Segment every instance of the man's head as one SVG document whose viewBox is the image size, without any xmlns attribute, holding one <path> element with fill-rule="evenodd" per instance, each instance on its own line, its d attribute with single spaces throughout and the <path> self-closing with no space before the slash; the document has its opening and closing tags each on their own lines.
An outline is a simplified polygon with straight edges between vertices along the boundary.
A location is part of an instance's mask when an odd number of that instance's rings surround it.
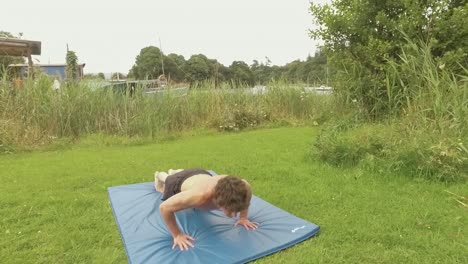
<svg viewBox="0 0 468 264">
<path fill-rule="evenodd" d="M 245 209 L 249 206 L 251 194 L 250 186 L 246 182 L 241 179 L 237 177 L 231 176 L 227 176 L 219 180 L 215 188 L 214 199 L 215 204 L 224 211 L 226 215 L 230 216 L 234 216 L 239 212 Z"/>
</svg>

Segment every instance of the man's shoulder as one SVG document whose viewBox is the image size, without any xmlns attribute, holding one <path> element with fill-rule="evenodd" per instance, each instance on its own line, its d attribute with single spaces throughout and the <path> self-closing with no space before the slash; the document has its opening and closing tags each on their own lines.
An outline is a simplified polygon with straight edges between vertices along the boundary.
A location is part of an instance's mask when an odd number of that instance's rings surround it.
<svg viewBox="0 0 468 264">
<path fill-rule="evenodd" d="M 206 199 L 207 194 L 203 191 L 198 189 L 199 188 L 193 188 L 195 189 L 191 189 L 183 191 L 179 193 L 181 195 L 180 198 L 184 197 L 183 199 L 191 204 L 196 206 L 203 203 L 207 198 Z M 177 195 L 174 195 L 175 198 Z"/>
<path fill-rule="evenodd" d="M 217 179 L 218 180 L 222 178 L 229 176 L 227 175 L 216 175 L 212 176 L 213 179 Z"/>
<path fill-rule="evenodd" d="M 199 188 L 196 188 L 186 191 L 189 195 L 192 202 L 197 206 L 203 205 L 204 204 L 208 201 L 212 199 L 213 193 L 211 190 L 207 189 L 204 190 Z"/>
</svg>

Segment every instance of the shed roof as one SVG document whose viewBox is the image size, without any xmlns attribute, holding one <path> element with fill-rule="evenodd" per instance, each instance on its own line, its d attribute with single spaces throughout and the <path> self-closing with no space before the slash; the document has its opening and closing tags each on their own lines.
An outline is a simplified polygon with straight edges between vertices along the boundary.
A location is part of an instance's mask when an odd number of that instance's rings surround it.
<svg viewBox="0 0 468 264">
<path fill-rule="evenodd" d="M 34 66 L 43 67 L 65 67 L 68 65 L 66 64 L 34 64 Z M 10 64 L 9 67 L 28 67 L 28 64 Z M 78 63 L 77 66 L 84 67 L 85 67 L 86 64 L 84 63 Z"/>
<path fill-rule="evenodd" d="M 32 55 L 41 55 L 41 41 L 35 41 L 19 39 L 11 38 L 0 37 L 0 55 L 19 56 L 28 56 L 29 52 Z"/>
</svg>

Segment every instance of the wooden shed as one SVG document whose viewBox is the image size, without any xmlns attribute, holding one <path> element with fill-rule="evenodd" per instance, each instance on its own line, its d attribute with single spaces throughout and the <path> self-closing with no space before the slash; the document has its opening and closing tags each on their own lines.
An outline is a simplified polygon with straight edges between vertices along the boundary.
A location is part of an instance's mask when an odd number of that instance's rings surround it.
<svg viewBox="0 0 468 264">
<path fill-rule="evenodd" d="M 0 37 L 0 56 L 20 56 L 28 58 L 28 64 L 31 68 L 33 64 L 31 55 L 41 55 L 41 41 L 22 40 L 24 39 L 10 38 Z"/>
</svg>

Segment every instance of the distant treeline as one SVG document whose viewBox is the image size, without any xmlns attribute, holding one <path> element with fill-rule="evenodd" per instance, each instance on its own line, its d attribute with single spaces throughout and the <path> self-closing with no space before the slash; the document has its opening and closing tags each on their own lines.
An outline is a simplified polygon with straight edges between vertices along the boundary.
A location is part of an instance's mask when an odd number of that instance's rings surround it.
<svg viewBox="0 0 468 264">
<path fill-rule="evenodd" d="M 142 49 L 137 56 L 134 64 L 127 74 L 121 73 L 113 73 L 110 79 L 156 79 L 163 75 L 172 82 L 181 83 L 195 83 L 207 81 L 213 81 L 217 84 L 227 82 L 235 86 L 262 84 L 268 83 L 272 81 L 284 80 L 290 82 L 300 82 L 312 85 L 319 85 L 326 84 L 328 76 L 327 69 L 327 59 L 325 53 L 319 50 L 312 56 L 309 55 L 305 61 L 297 60 L 291 62 L 283 66 L 273 65 L 267 56 L 263 62 L 255 60 L 249 65 L 243 61 L 234 61 L 228 67 L 222 64 L 215 59 L 211 59 L 203 54 L 192 55 L 189 59 L 185 60 L 184 56 L 172 53 L 167 55 L 163 54 L 159 48 L 154 46 L 149 46 Z M 3 56 L 0 55 L 0 79 L 6 71 L 8 65 L 16 63 L 24 63 L 24 58 L 19 57 Z M 85 78 L 95 78 L 106 79 L 103 72 L 95 74 L 86 74 Z M 0 31 L 0 37 L 4 37 L 17 38 L 12 34 L 5 31 Z"/>
<path fill-rule="evenodd" d="M 192 83 L 211 80 L 217 83 L 225 82 L 229 82 L 235 85 L 246 85 L 265 84 L 269 82 L 282 79 L 293 82 L 303 82 L 311 84 L 320 85 L 326 83 L 326 65 L 327 61 L 325 55 L 318 50 L 313 57 L 309 56 L 305 61 L 296 60 L 283 66 L 271 65 L 271 61 L 266 57 L 264 62 L 260 62 L 256 60 L 250 65 L 242 61 L 235 61 L 227 67 L 219 62 L 215 59 L 210 59 L 206 56 L 202 54 L 193 55 L 187 60 L 181 55 L 172 53 L 165 56 L 158 47 L 150 46 L 142 49 L 136 59 L 135 63 L 128 73 L 128 78 L 141 79 L 155 79 L 163 74 L 172 81 Z"/>
</svg>

